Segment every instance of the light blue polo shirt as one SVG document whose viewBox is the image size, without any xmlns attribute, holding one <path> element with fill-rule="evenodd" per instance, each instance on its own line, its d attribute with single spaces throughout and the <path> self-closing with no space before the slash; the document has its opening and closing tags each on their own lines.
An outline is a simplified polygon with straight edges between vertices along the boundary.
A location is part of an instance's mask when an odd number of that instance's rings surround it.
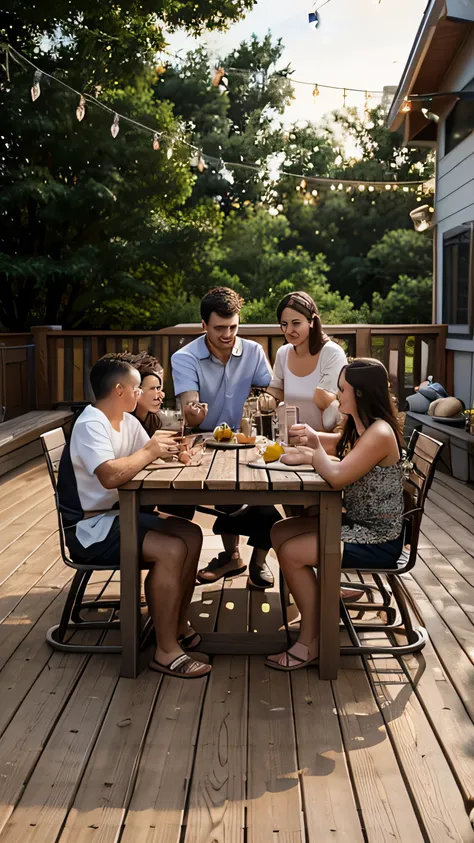
<svg viewBox="0 0 474 843">
<path fill-rule="evenodd" d="M 271 370 L 263 349 L 257 342 L 237 337 L 229 359 L 225 365 L 208 350 L 204 334 L 172 354 L 171 361 L 175 395 L 190 391 L 198 391 L 201 402 L 208 403 L 208 413 L 201 427 L 202 430 L 213 430 L 217 425 L 225 422 L 234 429 L 239 427 L 242 415 L 243 406 L 253 387 L 267 387 L 271 379 Z"/>
</svg>

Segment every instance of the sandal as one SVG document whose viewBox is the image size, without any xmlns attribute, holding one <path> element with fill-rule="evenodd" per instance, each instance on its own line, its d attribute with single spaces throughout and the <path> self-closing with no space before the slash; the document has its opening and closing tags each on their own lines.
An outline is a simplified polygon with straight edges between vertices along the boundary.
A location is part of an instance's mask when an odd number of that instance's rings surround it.
<svg viewBox="0 0 474 843">
<path fill-rule="evenodd" d="M 211 584 L 217 581 L 223 577 L 227 578 L 237 576 L 244 572 L 247 566 L 243 564 L 240 556 L 234 558 L 230 557 L 226 551 L 221 551 L 216 558 L 215 556 L 211 561 L 207 567 L 198 572 L 196 578 L 199 584 Z M 204 576 L 208 574 L 211 576 Z"/>
<path fill-rule="evenodd" d="M 211 670 L 211 665 L 195 661 L 185 654 L 181 654 L 168 665 L 163 665 L 154 658 L 150 661 L 149 666 L 151 670 L 170 676 L 175 676 L 182 679 L 189 679 L 200 678 L 209 674 Z"/>
<path fill-rule="evenodd" d="M 278 670 L 289 672 L 309 666 L 316 663 L 319 659 L 317 657 L 306 659 L 304 659 L 287 650 L 282 654 L 285 658 L 285 664 L 282 665 L 275 661 L 268 659 L 270 658 L 265 659 L 265 666 Z M 295 660 L 296 664 L 291 665 L 289 660 Z"/>
<path fill-rule="evenodd" d="M 198 650 L 202 642 L 202 638 L 200 634 L 194 630 L 185 636 L 185 635 L 178 636 L 178 642 L 182 648 L 184 650 L 193 652 Z"/>
</svg>

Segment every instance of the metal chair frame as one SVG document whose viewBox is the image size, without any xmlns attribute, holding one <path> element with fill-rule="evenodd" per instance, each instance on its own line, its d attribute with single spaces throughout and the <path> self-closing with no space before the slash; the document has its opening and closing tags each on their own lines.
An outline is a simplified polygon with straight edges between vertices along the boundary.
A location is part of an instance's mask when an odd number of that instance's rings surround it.
<svg viewBox="0 0 474 843">
<path fill-rule="evenodd" d="M 422 624 L 422 619 L 400 577 L 412 570 L 416 563 L 418 543 L 425 501 L 434 476 L 437 461 L 443 444 L 416 430 L 412 434 L 407 451 L 407 460 L 411 465 L 405 483 L 404 546 L 395 568 L 366 569 L 357 567 L 344 571 L 358 573 L 361 583 L 351 583 L 352 587 L 360 588 L 371 596 L 376 589 L 382 597 L 382 603 L 372 602 L 345 604 L 341 598 L 340 605 L 341 620 L 349 635 L 352 645 L 340 647 L 340 655 L 390 655 L 398 657 L 417 652 L 424 647 L 428 639 L 426 630 Z M 365 632 L 378 632 L 404 634 L 408 644 L 383 646 L 364 644 L 358 635 Z M 280 569 L 280 590 L 282 614 L 288 642 L 294 643 L 288 621 L 287 609 L 289 592 Z M 387 614 L 387 623 L 365 623 L 360 619 L 366 612 L 375 612 Z M 420 626 L 414 626 L 411 619 L 408 601 Z M 374 583 L 366 583 L 363 579 L 364 574 L 372 576 Z M 349 611 L 358 611 L 358 618 L 352 618 Z M 387 577 L 387 585 L 383 582 L 382 577 Z"/>
<path fill-rule="evenodd" d="M 55 649 L 63 652 L 120 654 L 122 649 L 120 645 L 103 644 L 89 645 L 65 641 L 67 634 L 87 630 L 101 630 L 105 631 L 120 630 L 120 620 L 116 618 L 116 613 L 120 608 L 120 600 L 101 600 L 101 594 L 94 600 L 83 600 L 91 576 L 96 570 L 112 572 L 104 588 L 110 581 L 115 571 L 119 569 L 119 565 L 99 565 L 74 562 L 70 557 L 67 548 L 57 489 L 56 472 L 60 457 L 66 443 L 62 428 L 58 428 L 40 436 L 53 491 L 58 519 L 59 537 L 61 556 L 65 564 L 76 571 L 73 578 L 59 624 L 53 626 L 46 632 L 46 640 Z M 85 610 L 110 609 L 109 620 L 99 621 L 87 621 L 81 616 Z M 148 620 L 142 632 L 143 641 L 149 635 L 152 621 Z M 52 452 L 57 459 L 52 459 Z M 50 442 L 55 442 L 51 447 Z"/>
</svg>

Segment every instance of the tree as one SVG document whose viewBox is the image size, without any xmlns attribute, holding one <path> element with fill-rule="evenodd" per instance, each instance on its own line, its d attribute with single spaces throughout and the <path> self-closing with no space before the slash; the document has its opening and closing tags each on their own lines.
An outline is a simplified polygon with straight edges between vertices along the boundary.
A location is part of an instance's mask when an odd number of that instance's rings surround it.
<svg viewBox="0 0 474 843">
<path fill-rule="evenodd" d="M 433 282 L 432 277 L 418 278 L 410 278 L 405 275 L 401 275 L 384 298 L 378 293 L 374 293 L 369 321 L 377 323 L 396 324 L 431 323 L 432 315 L 432 294 Z"/>
<path fill-rule="evenodd" d="M 108 301 L 147 294 L 149 288 L 141 270 L 158 255 L 162 265 L 173 264 L 178 238 L 180 258 L 192 260 L 196 238 L 204 236 L 197 226 L 194 237 L 182 238 L 182 232 L 191 230 L 182 218 L 176 221 L 177 210 L 191 194 L 193 178 L 189 170 L 189 148 L 176 143 L 168 160 L 169 141 L 158 152 L 152 149 L 151 137 L 121 124 L 118 138 L 110 137 L 111 115 L 90 106 L 81 124 L 73 117 L 78 100 L 45 77 L 41 78 L 42 96 L 33 104 L 28 96 L 33 74 L 10 61 L 11 83 L 3 77 L 0 92 L 4 152 L 0 167 L 0 203 L 3 223 L 0 235 L 0 320 L 10 329 L 24 330 L 35 320 L 73 325 L 86 322 L 91 314 L 100 315 Z M 99 93 L 104 102 L 146 124 L 156 125 L 170 138 L 181 133 L 169 102 L 156 102 L 152 85 L 154 56 L 164 45 L 163 28 L 183 25 L 195 33 L 207 28 L 222 28 L 252 7 L 254 0 L 198 0 L 194 4 L 165 0 L 157 4 L 148 0 L 110 5 L 81 0 L 73 6 L 65 0 L 51 0 L 46 11 L 43 4 L 27 5 L 8 0 L 0 14 L 0 35 L 17 49 L 42 56 L 37 63 L 78 90 Z"/>
</svg>

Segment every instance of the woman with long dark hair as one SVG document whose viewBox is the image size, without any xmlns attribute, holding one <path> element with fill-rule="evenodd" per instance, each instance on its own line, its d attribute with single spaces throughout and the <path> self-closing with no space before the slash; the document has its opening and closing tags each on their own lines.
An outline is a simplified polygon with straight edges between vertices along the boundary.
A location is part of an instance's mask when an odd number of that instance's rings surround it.
<svg viewBox="0 0 474 843">
<path fill-rule="evenodd" d="M 358 359 L 346 366 L 339 375 L 339 394 L 340 410 L 348 419 L 338 445 L 339 463 L 330 459 L 321 444 L 317 433 L 304 431 L 301 441 L 308 443 L 289 448 L 281 460 L 289 465 L 312 463 L 319 475 L 335 489 L 344 489 L 344 513 L 341 539 L 344 543 L 342 567 L 386 568 L 395 566 L 402 550 L 403 500 L 403 439 L 390 393 L 387 371 L 378 360 Z M 281 670 L 292 670 L 308 665 L 317 658 L 319 641 L 318 584 L 314 570 L 318 560 L 318 518 L 304 515 L 278 522 L 272 529 L 272 542 L 289 588 L 302 615 L 298 641 L 287 651 L 267 658 L 266 665 Z"/>
<path fill-rule="evenodd" d="M 286 342 L 276 353 L 273 378 L 267 391 L 275 400 L 275 404 L 280 401 L 299 408 L 299 421 L 318 431 L 333 429 L 338 420 L 337 405 L 334 405 L 337 389 L 337 382 L 340 371 L 347 361 L 343 348 L 331 339 L 324 332 L 316 304 L 310 295 L 304 292 L 296 292 L 286 295 L 280 302 L 277 309 L 277 317 Z"/>
</svg>

